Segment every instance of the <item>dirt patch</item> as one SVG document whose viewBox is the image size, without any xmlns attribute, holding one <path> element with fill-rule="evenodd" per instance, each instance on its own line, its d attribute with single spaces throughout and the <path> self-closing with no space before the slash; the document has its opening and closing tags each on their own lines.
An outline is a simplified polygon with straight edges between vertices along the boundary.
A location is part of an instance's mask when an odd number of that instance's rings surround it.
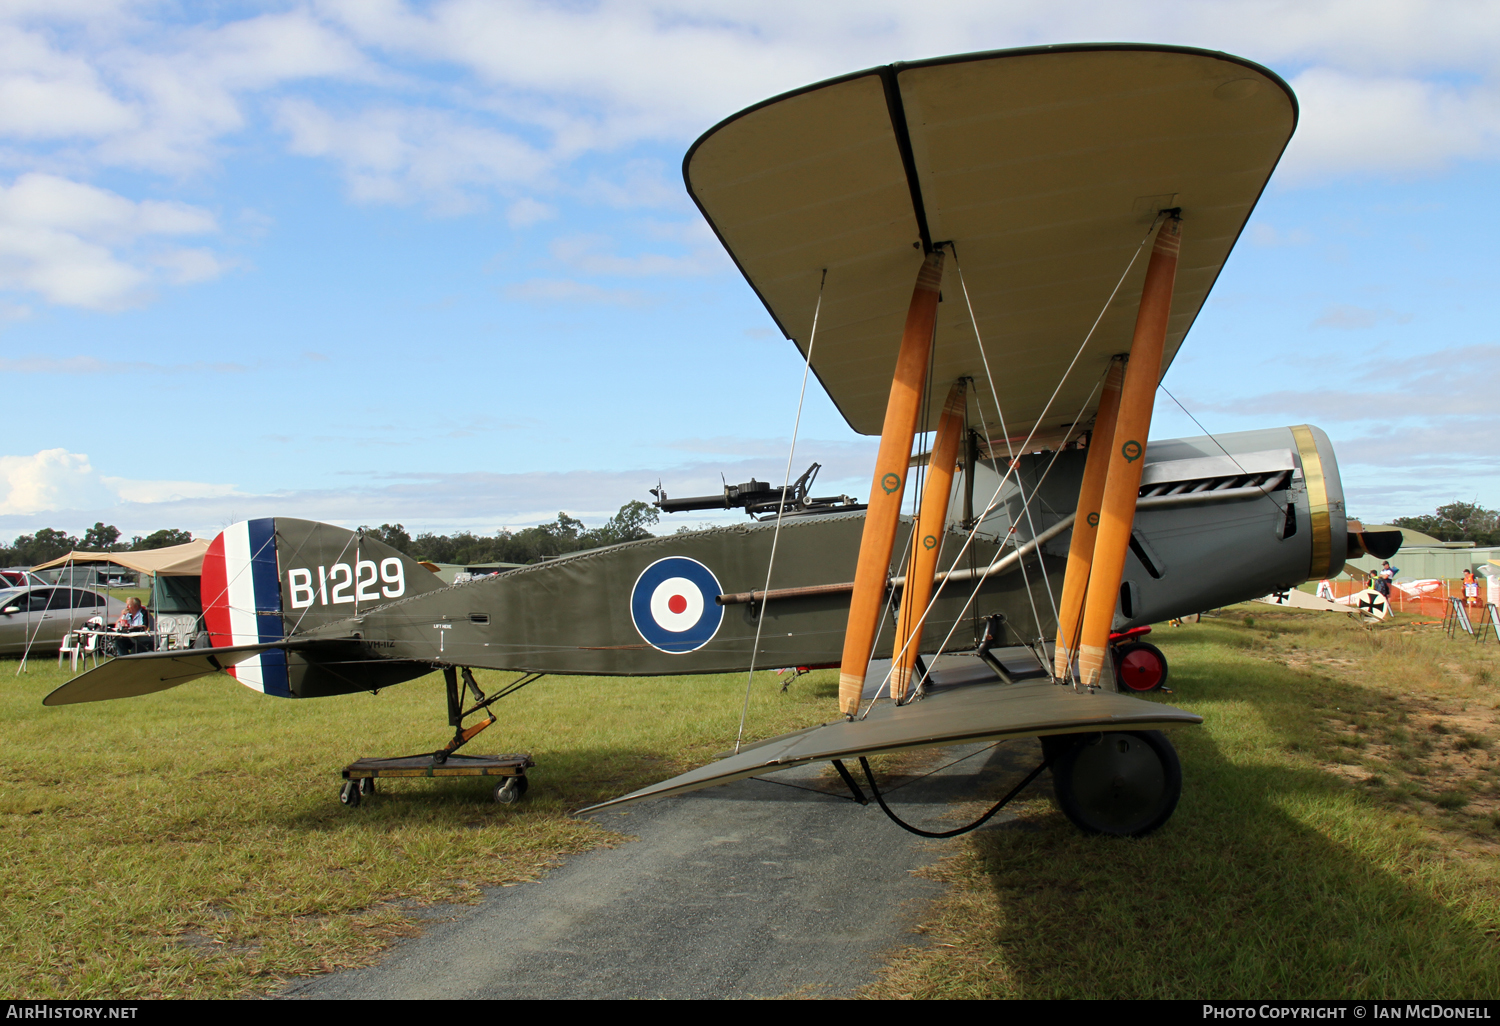
<svg viewBox="0 0 1500 1026">
<path fill-rule="evenodd" d="M 1313 726 L 1320 742 L 1313 750 L 1323 769 L 1420 815 L 1438 829 L 1457 832 L 1486 847 L 1494 846 L 1500 833 L 1500 686 L 1500 648 L 1475 644 L 1467 638 L 1448 639 L 1442 631 L 1396 619 L 1376 627 L 1319 621 L 1314 614 L 1256 613 L 1256 627 L 1265 629 L 1260 657 L 1341 687 Z"/>
</svg>

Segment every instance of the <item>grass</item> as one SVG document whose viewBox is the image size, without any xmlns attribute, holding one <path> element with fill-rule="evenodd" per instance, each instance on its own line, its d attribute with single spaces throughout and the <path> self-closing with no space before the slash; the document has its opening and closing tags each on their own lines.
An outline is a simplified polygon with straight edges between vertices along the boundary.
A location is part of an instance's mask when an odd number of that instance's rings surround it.
<svg viewBox="0 0 1500 1026">
<path fill-rule="evenodd" d="M 923 928 L 930 943 L 898 953 L 871 997 L 1313 998 L 1488 997 L 1500 990 L 1500 768 L 1494 756 L 1500 739 L 1499 647 L 1458 640 L 1400 618 L 1372 629 L 1338 616 L 1248 608 L 1152 636 L 1172 661 L 1170 703 L 1202 713 L 1205 724 L 1172 732 L 1184 765 L 1185 792 L 1175 817 L 1158 833 L 1138 841 L 1082 836 L 1042 797 L 1022 805 L 1018 819 L 958 842 L 935 874 L 953 885 Z"/>
<path fill-rule="evenodd" d="M 420 905 L 478 900 L 482 888 L 535 879 L 566 855 L 620 839 L 568 812 L 703 763 L 734 743 L 745 676 L 637 679 L 547 678 L 499 704 L 501 721 L 464 750 L 530 752 L 537 761 L 526 802 L 497 806 L 484 780 L 381 781 L 381 794 L 352 810 L 338 804 L 339 768 L 359 757 L 430 751 L 448 739 L 440 677 L 436 675 L 383 692 L 304 702 L 265 698 L 220 675 L 140 699 L 52 709 L 40 699 L 69 675 L 42 662 L 16 677 L 14 661 L 0 662 L 0 714 L 6 746 L 0 780 L 0 992 L 16 998 L 228 997 L 266 992 L 285 978 L 367 963 L 395 938 L 415 932 Z M 765 737 L 832 718 L 835 674 L 820 671 L 780 693 L 773 674 L 759 673 L 749 717 L 751 738 Z M 480 674 L 485 691 L 511 675 Z"/>
<path fill-rule="evenodd" d="M 871 997 L 1484 997 L 1500 989 L 1500 645 L 1446 640 L 1439 630 L 1400 619 L 1369 629 L 1342 617 L 1252 608 L 1152 636 L 1172 660 L 1172 703 L 1204 714 L 1205 725 L 1172 733 L 1184 762 L 1185 794 L 1175 817 L 1156 835 L 1136 841 L 1080 836 L 1050 804 L 1044 776 L 1012 821 L 953 843 L 934 874 L 952 884 L 924 927 L 929 943 L 897 953 Z M 482 888 L 537 878 L 567 855 L 621 840 L 568 812 L 706 761 L 733 744 L 745 677 L 638 679 L 548 678 L 499 705 L 503 721 L 470 745 L 476 752 L 529 751 L 537 761 L 526 803 L 499 807 L 482 780 L 382 782 L 382 793 L 353 811 L 337 804 L 338 768 L 357 757 L 431 750 L 448 737 L 437 676 L 369 695 L 303 702 L 266 699 L 220 676 L 140 699 L 48 710 L 39 699 L 67 676 L 40 662 L 16 678 L 14 662 L 0 662 L 5 755 L 0 774 L 0 991 L 18 998 L 221 997 L 266 993 L 285 978 L 367 963 L 394 939 L 417 931 L 420 905 L 478 900 Z M 822 670 L 781 694 L 770 674 L 760 674 L 750 710 L 751 737 L 764 737 L 831 718 L 836 674 Z M 480 674 L 486 691 L 507 676 Z"/>
</svg>

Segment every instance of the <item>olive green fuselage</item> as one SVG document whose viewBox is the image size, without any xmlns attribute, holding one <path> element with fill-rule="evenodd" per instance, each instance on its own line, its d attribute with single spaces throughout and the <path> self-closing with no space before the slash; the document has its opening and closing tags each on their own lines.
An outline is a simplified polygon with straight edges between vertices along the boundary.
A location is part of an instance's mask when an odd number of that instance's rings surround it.
<svg viewBox="0 0 1500 1026">
<path fill-rule="evenodd" d="M 758 667 L 835 665 L 839 662 L 849 607 L 848 592 L 724 605 L 716 633 L 695 651 L 672 652 L 653 646 L 632 619 L 632 592 L 643 571 L 665 557 L 688 557 L 709 569 L 725 594 L 764 590 L 774 524 L 749 525 L 655 538 L 585 552 L 382 605 L 358 617 L 325 624 L 307 636 L 358 634 L 368 656 L 461 666 L 554 673 L 632 675 L 692 674 L 741 670 L 747 668 L 760 626 Z M 986 580 L 973 604 L 974 581 L 950 584 L 942 590 L 926 622 L 922 650 L 972 647 L 979 618 L 1000 611 L 1016 626 L 1016 637 L 1029 641 L 1055 630 L 1049 610 L 1039 610 L 1045 621 L 1035 625 L 1024 585 L 1027 574 L 1035 586 L 1040 565 L 1033 555 L 1025 568 Z M 771 584 L 772 591 L 853 580 L 864 517 L 860 513 L 802 518 L 783 523 Z M 985 567 L 995 552 L 994 542 L 977 538 L 958 565 Z M 882 626 L 876 653 L 889 655 L 897 590 Z M 892 561 L 892 576 L 899 576 L 910 523 L 903 523 Z M 964 534 L 950 533 L 944 544 L 944 566 L 963 548 Z M 1047 559 L 1057 573 L 1061 559 Z"/>
</svg>

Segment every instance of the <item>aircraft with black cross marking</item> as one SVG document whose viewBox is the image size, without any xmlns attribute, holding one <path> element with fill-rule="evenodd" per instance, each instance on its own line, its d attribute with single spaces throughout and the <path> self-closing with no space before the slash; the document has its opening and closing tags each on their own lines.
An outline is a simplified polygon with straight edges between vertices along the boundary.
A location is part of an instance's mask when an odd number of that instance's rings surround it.
<svg viewBox="0 0 1500 1026">
<path fill-rule="evenodd" d="M 380 689 L 443 670 L 454 737 L 437 761 L 495 720 L 493 701 L 542 676 L 704 674 L 772 667 L 839 667 L 839 711 L 825 726 L 765 742 L 617 801 L 677 793 L 813 761 L 832 761 L 860 801 L 865 796 L 844 762 L 894 750 L 1037 736 L 1050 771 L 1064 812 L 1084 830 L 1139 836 L 1167 821 L 1182 787 L 1177 755 L 1160 728 L 1199 722 L 1199 717 L 1142 695 L 1165 682 L 1165 657 L 1139 637 L 1146 625 L 1334 576 L 1351 555 L 1393 553 L 1396 537 L 1349 529 L 1335 455 L 1325 433 L 1308 425 L 1147 442 L 1156 393 L 1291 137 L 1298 115 L 1293 91 L 1270 70 L 1228 54 L 1179 47 L 1113 44 L 1033 47 L 874 67 L 766 100 L 716 124 L 685 155 L 686 188 L 754 291 L 855 431 L 881 438 L 867 502 L 812 494 L 816 468 L 783 487 L 752 481 L 703 498 L 655 497 L 662 511 L 744 508 L 745 524 L 591 549 L 451 587 L 380 540 L 333 526 L 279 517 L 234 524 L 213 542 L 202 575 L 206 648 L 119 657 L 57 688 L 49 706 L 151 693 L 221 670 L 268 696 L 311 699 Z M 522 672 L 503 693 L 482 694 L 470 669 Z"/>
</svg>

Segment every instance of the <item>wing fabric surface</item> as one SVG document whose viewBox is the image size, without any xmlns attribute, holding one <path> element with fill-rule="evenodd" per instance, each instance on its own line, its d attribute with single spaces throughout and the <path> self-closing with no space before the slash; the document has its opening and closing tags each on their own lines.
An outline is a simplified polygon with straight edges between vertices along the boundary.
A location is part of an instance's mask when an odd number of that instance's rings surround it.
<svg viewBox="0 0 1500 1026">
<path fill-rule="evenodd" d="M 943 745 L 1059 733 L 1149 729 L 1176 724 L 1199 724 L 1202 717 L 1170 706 L 1111 692 L 1080 693 L 1048 682 L 976 685 L 935 692 L 919 703 L 901 707 L 879 702 L 865 720 L 839 721 L 770 739 L 719 761 L 583 811 L 590 811 L 641 799 L 679 794 L 802 764 Z"/>
<path fill-rule="evenodd" d="M 925 249 L 935 242 L 955 244 L 1012 436 L 1023 436 L 1041 417 L 1044 404 L 1161 208 L 1182 207 L 1184 233 L 1163 374 L 1197 315 L 1293 131 L 1297 110 L 1290 88 L 1269 70 L 1225 54 L 1180 48 L 1114 44 L 992 52 L 877 68 L 778 97 L 728 118 L 697 141 L 683 162 L 687 188 L 785 334 L 805 350 L 823 269 L 828 270 L 813 368 L 852 428 L 864 434 L 880 432 L 908 300 Z M 1042 425 L 1044 442 L 1065 435 L 1113 354 L 1128 350 L 1147 260 L 1141 257 Z M 978 396 L 990 396 L 957 274 L 950 261 L 937 326 L 932 383 L 973 375 Z M 934 428 L 942 404 L 934 402 L 927 430 Z"/>
</svg>

